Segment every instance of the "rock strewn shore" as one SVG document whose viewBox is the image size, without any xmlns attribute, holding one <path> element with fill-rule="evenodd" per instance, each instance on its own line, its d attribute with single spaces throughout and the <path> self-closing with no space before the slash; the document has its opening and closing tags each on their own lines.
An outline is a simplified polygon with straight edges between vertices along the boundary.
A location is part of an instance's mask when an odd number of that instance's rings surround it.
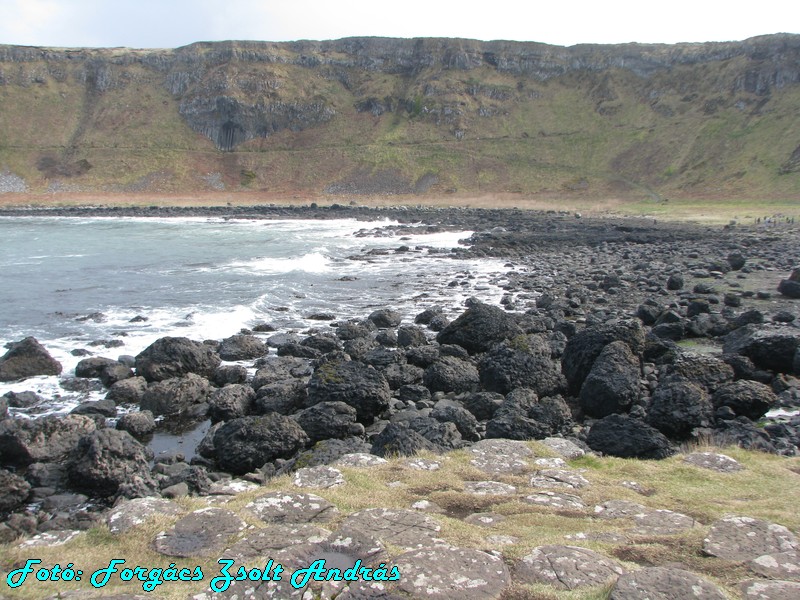
<svg viewBox="0 0 800 600">
<path fill-rule="evenodd" d="M 501 308 L 472 301 L 460 318 L 448 324 L 434 306 L 406 324 L 387 307 L 359 321 L 334 323 L 293 341 L 248 331 L 216 343 L 165 337 L 136 357 L 134 364 L 92 357 L 82 364 L 82 377 L 100 377 L 109 388 L 110 406 L 86 406 L 68 418 L 27 422 L 7 418 L 0 423 L 0 440 L 4 469 L 4 536 L 84 528 L 96 523 L 101 514 L 77 510 L 89 499 L 108 500 L 146 496 L 208 495 L 232 474 L 260 484 L 282 473 L 297 473 L 305 483 L 338 480 L 325 466 L 352 455 L 388 456 L 471 448 L 488 441 L 563 438 L 579 449 L 624 457 L 665 458 L 682 443 L 699 439 L 794 455 L 800 442 L 798 418 L 760 423 L 767 410 L 800 406 L 800 341 L 796 300 L 776 290 L 782 280 L 797 281 L 797 229 L 707 228 L 653 224 L 633 220 L 579 219 L 567 214 L 534 214 L 500 211 L 378 211 L 347 208 L 319 209 L 324 216 L 374 219 L 376 214 L 437 227 L 476 228 L 471 247 L 454 255 L 501 256 L 531 267 L 514 275 Z M 144 440 L 153 427 L 152 414 L 215 421 L 190 464 L 177 454 L 160 457 L 151 469 L 147 450 L 134 436 Z M 576 475 L 557 467 L 540 471 L 535 488 L 578 489 L 583 485 Z M 102 427 L 121 398 L 145 408 L 109 429 Z M 722 353 L 687 353 L 685 343 L 715 345 Z M 33 516 L 21 510 L 32 498 L 50 507 Z M 252 379 L 243 366 L 221 365 L 221 356 L 257 367 Z M 49 364 L 39 348 L 27 342 L 32 362 Z M 388 231 L 402 236 L 404 225 Z M 269 343 L 278 353 L 266 355 Z"/>
</svg>

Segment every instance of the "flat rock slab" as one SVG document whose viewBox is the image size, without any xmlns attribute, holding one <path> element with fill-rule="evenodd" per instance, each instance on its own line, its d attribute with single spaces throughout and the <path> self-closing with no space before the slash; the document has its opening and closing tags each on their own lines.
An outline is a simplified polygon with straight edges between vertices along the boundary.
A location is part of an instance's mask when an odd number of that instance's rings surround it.
<svg viewBox="0 0 800 600">
<path fill-rule="evenodd" d="M 749 568 L 756 573 L 764 577 L 772 579 L 790 581 L 800 581 L 800 554 L 796 551 L 777 553 L 760 556 L 749 563 Z"/>
<path fill-rule="evenodd" d="M 725 559 L 737 561 L 749 561 L 765 555 L 799 550 L 798 541 L 795 535 L 784 526 L 748 517 L 728 517 L 713 523 L 709 532 L 703 543 L 703 551 L 709 555 Z"/>
<path fill-rule="evenodd" d="M 619 485 L 642 495 L 646 496 L 651 495 L 655 490 L 647 488 L 643 486 L 638 482 L 630 480 L 620 481 Z"/>
<path fill-rule="evenodd" d="M 112 534 L 122 534 L 144 523 L 155 515 L 177 516 L 184 512 L 176 503 L 164 499 L 148 497 L 128 500 L 121 503 L 109 512 L 105 520 Z"/>
<path fill-rule="evenodd" d="M 535 466 L 541 469 L 564 469 L 568 467 L 566 461 L 562 458 L 538 458 L 533 461 Z"/>
<path fill-rule="evenodd" d="M 632 518 L 649 513 L 652 510 L 640 504 L 625 500 L 610 500 L 594 507 L 594 511 L 595 515 L 600 518 L 611 519 Z"/>
<path fill-rule="evenodd" d="M 566 493 L 547 491 L 543 491 L 524 497 L 523 501 L 529 504 L 556 509 L 567 510 L 584 510 L 586 507 L 582 499 L 578 496 Z"/>
<path fill-rule="evenodd" d="M 616 544 L 628 543 L 629 539 L 625 535 L 612 532 L 578 532 L 580 533 L 565 535 L 565 539 L 575 542 L 597 541 L 598 542 Z"/>
<path fill-rule="evenodd" d="M 506 517 L 502 515 L 494 513 L 474 513 L 463 519 L 466 523 L 483 527 L 492 527 L 504 521 Z"/>
<path fill-rule="evenodd" d="M 547 438 L 539 442 L 544 445 L 564 458 L 568 460 L 578 458 L 585 455 L 586 453 L 583 449 L 572 441 L 561 438 Z"/>
<path fill-rule="evenodd" d="M 82 532 L 75 530 L 64 530 L 60 531 L 38 533 L 29 539 L 24 541 L 19 544 L 20 548 L 54 547 L 63 545 L 76 538 Z"/>
<path fill-rule="evenodd" d="M 209 489 L 209 495 L 235 496 L 241 493 L 249 492 L 259 488 L 258 484 L 239 479 L 233 479 L 229 480 L 214 482 Z"/>
<path fill-rule="evenodd" d="M 786 600 L 794 598 L 800 598 L 800 583 L 788 581 L 765 581 L 750 581 L 744 582 L 740 585 L 745 600 Z"/>
<path fill-rule="evenodd" d="M 726 600 L 727 596 L 715 585 L 691 572 L 678 569 L 658 567 L 652 567 L 623 575 L 618 579 L 608 600 L 641 600 L 645 598 L 649 600 L 673 600 L 677 598 L 693 598 L 705 600 Z"/>
<path fill-rule="evenodd" d="M 530 486 L 536 488 L 562 488 L 579 489 L 588 487 L 591 483 L 577 472 L 566 469 L 545 469 L 539 471 L 531 477 Z"/>
<path fill-rule="evenodd" d="M 487 543 L 491 544 L 492 547 L 496 546 L 511 545 L 515 544 L 519 542 L 519 538 L 514 536 L 504 535 L 493 535 L 485 537 Z"/>
<path fill-rule="evenodd" d="M 467 481 L 464 486 L 464 492 L 476 495 L 512 495 L 517 492 L 517 488 L 512 485 L 494 481 Z"/>
<path fill-rule="evenodd" d="M 295 472 L 293 483 L 296 487 L 301 487 L 317 489 L 325 489 L 339 486 L 344 484 L 345 480 L 342 472 L 335 468 L 327 465 L 321 465 L 312 467 L 302 468 Z"/>
<path fill-rule="evenodd" d="M 416 511 L 403 509 L 372 508 L 353 513 L 342 523 L 339 534 L 344 536 L 361 532 L 367 532 L 384 543 L 410 549 L 433 545 L 441 528 L 438 522 L 429 516 Z"/>
<path fill-rule="evenodd" d="M 686 515 L 672 511 L 660 509 L 661 510 L 653 510 L 644 514 L 639 514 L 634 516 L 636 526 L 628 532 L 635 535 L 650 536 L 662 536 L 679 535 L 693 528 L 696 523 L 694 519 Z"/>
<path fill-rule="evenodd" d="M 325 499 L 313 494 L 302 494 L 287 492 L 272 492 L 259 497 L 252 502 L 247 504 L 245 508 L 267 523 L 323 523 L 332 520 L 338 513 L 338 509 L 331 503 Z"/>
<path fill-rule="evenodd" d="M 321 543 L 329 539 L 333 535 L 330 531 L 317 526 L 305 523 L 299 524 L 273 524 L 248 535 L 237 542 L 222 554 L 222 558 L 229 558 L 248 565 L 255 560 L 270 558 L 274 552 L 296 545 Z"/>
<path fill-rule="evenodd" d="M 342 456 L 333 463 L 336 466 L 346 467 L 365 468 L 377 466 L 389 463 L 386 459 L 371 454 L 363 453 L 350 453 Z"/>
<path fill-rule="evenodd" d="M 573 546 L 550 545 L 538 547 L 516 563 L 513 572 L 513 578 L 516 583 L 525 584 L 545 583 L 561 589 L 573 590 L 579 588 L 607 584 L 610 580 L 614 580 L 625 572 L 619 563 L 588 549 Z"/>
<path fill-rule="evenodd" d="M 478 550 L 446 546 L 438 546 L 408 552 L 399 556 L 393 561 L 400 572 L 401 578 L 396 584 L 396 590 L 413 598 L 468 598 L 472 600 L 499 600 L 504 588 L 510 584 L 510 575 L 502 559 Z"/>
<path fill-rule="evenodd" d="M 318 561 L 325 560 L 324 569 L 338 569 L 343 573 L 357 564 L 374 568 L 380 560 L 387 561 L 381 557 L 385 552 L 385 547 L 370 534 L 360 534 L 343 536 L 334 534 L 321 542 L 289 545 L 270 554 L 269 558 L 282 567 L 281 579 L 276 581 L 245 581 L 233 583 L 227 591 L 218 594 L 208 593 L 191 597 L 218 600 L 266 599 L 273 598 L 280 600 L 298 598 L 306 599 L 315 598 L 331 599 L 340 595 L 349 586 L 349 581 L 345 580 L 316 581 L 312 578 L 305 580 L 302 572 L 295 576 L 297 572 L 306 569 Z M 253 567 L 263 569 L 267 561 Z"/>
<path fill-rule="evenodd" d="M 402 462 L 402 464 L 411 469 L 423 471 L 436 471 L 441 469 L 442 463 L 438 460 L 419 458 L 412 458 Z"/>
<path fill-rule="evenodd" d="M 247 525 L 239 516 L 232 512 L 221 508 L 208 507 L 190 513 L 176 522 L 172 528 L 158 534 L 153 542 L 154 549 L 161 554 L 169 556 L 184 557 L 193 557 L 198 556 L 210 557 L 218 554 L 225 548 L 231 537 L 245 530 Z"/>
<path fill-rule="evenodd" d="M 474 457 L 471 461 L 472 465 L 482 471 L 492 475 L 511 474 L 520 474 L 530 471 L 530 466 L 526 459 L 533 457 L 533 453 L 525 442 L 500 439 L 484 439 L 471 446 L 468 450 Z"/>
<path fill-rule="evenodd" d="M 442 514 L 446 512 L 442 507 L 437 504 L 427 500 L 423 499 L 415 502 L 410 507 L 415 510 L 425 512 Z"/>
<path fill-rule="evenodd" d="M 729 473 L 741 471 L 745 468 L 737 461 L 727 455 L 709 452 L 700 452 L 689 454 L 683 459 L 685 463 L 693 465 L 702 468 L 724 473 Z"/>
</svg>

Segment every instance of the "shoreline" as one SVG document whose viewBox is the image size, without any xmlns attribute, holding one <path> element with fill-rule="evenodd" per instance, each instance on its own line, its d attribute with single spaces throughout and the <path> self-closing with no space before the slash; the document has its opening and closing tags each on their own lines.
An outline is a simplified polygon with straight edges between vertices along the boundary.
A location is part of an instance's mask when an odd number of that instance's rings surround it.
<svg viewBox="0 0 800 600">
<path fill-rule="evenodd" d="M 94 211 L 119 214 L 144 211 L 189 211 L 199 216 L 215 216 L 225 211 L 239 214 L 257 210 L 262 217 L 268 212 L 310 213 L 317 219 L 324 211 L 346 209 L 358 213 L 363 211 L 435 214 L 440 215 L 449 211 L 494 211 L 542 214 L 580 214 L 586 217 L 605 219 L 639 219 L 691 224 L 724 225 L 734 222 L 740 225 L 755 225 L 767 218 L 800 220 L 800 205 L 795 198 L 760 198 L 748 199 L 711 196 L 663 198 L 621 197 L 595 197 L 561 193 L 552 193 L 532 196 L 506 192 L 475 195 L 409 195 L 343 196 L 312 193 L 249 191 L 229 192 L 147 193 L 124 193 L 78 192 L 51 194 L 17 193 L 0 193 L 0 215 L 17 214 L 21 212 L 59 214 L 63 211 Z"/>
<path fill-rule="evenodd" d="M 785 222 L 762 228 L 655 222 L 651 219 L 580 217 L 572 213 L 468 209 L 398 208 L 224 207 L 90 207 L 16 211 L 28 215 L 284 218 L 392 217 L 401 223 L 376 227 L 396 240 L 425 221 L 428 230 L 475 229 L 468 247 L 445 255 L 457 258 L 496 258 L 520 268 L 505 274 L 502 300 L 491 305 L 469 301 L 454 321 L 411 319 L 384 307 L 352 320 L 336 319 L 336 328 L 304 328 L 296 339 L 255 330 L 207 341 L 162 338 L 131 360 L 104 358 L 106 349 L 88 358 L 79 381 L 108 388 L 106 403 L 126 402 L 155 414 L 217 421 L 199 442 L 186 432 L 172 451 L 151 457 L 144 446 L 151 423 L 142 412 L 111 430 L 100 403 L 88 402 L 67 419 L 29 423 L 6 418 L 4 430 L 39 462 L 34 470 L 24 456 L 4 467 L 11 515 L 1 526 L 0 565 L 8 571 L 35 554 L 52 563 L 68 552 L 81 557 L 80 569 L 101 569 L 124 544 L 127 558 L 140 564 L 158 564 L 198 529 L 220 535 L 188 551 L 208 574 L 215 571 L 214 560 L 236 542 L 287 565 L 295 558 L 261 544 L 261 535 L 288 535 L 265 516 L 253 516 L 252 508 L 309 491 L 333 505 L 332 535 L 349 535 L 348 525 L 365 514 L 426 521 L 421 533 L 437 526 L 452 549 L 417 563 L 399 549 L 386 553 L 410 577 L 457 552 L 483 557 L 486 547 L 498 548 L 490 561 L 516 570 L 496 586 L 495 600 L 507 589 L 532 583 L 518 568 L 533 551 L 600 551 L 588 559 L 588 570 L 601 560 L 619 559 L 636 574 L 641 566 L 686 564 L 685 577 L 705 576 L 731 592 L 757 575 L 700 555 L 705 543 L 732 513 L 798 528 L 785 486 L 796 486 L 800 423 L 796 417 L 765 424 L 761 405 L 800 406 L 800 371 L 789 353 L 777 365 L 771 343 L 798 338 L 798 301 L 776 294 L 776 286 L 797 259 L 800 229 Z M 733 456 L 690 455 L 732 470 L 715 473 L 707 466 L 686 465 L 690 449 L 707 449 L 706 442 Z M 201 586 L 166 585 L 158 591 L 164 598 L 212 598 Z M 121 534 L 116 515 L 144 507 L 142 520 Z M 470 565 L 447 568 L 447 582 L 475 572 Z M 44 588 L 32 583 L 12 597 L 41 597 Z M 408 247 L 388 250 L 388 260 L 408 259 Z M 55 508 L 26 513 L 28 499 Z M 65 439 L 41 449 L 28 440 Z M 135 586 L 118 581 L 112 591 L 136 592 Z M 47 592 L 74 589 L 54 582 Z M 620 510 L 621 521 L 598 516 Z M 239 359 L 240 364 L 222 364 L 222 355 Z M 465 275 L 453 282 L 476 282 Z"/>
</svg>

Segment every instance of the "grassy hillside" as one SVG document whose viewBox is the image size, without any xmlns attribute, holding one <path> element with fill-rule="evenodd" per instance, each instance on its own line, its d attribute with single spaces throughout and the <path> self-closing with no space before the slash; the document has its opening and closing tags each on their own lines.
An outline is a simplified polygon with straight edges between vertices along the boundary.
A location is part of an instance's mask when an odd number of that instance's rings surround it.
<svg viewBox="0 0 800 600">
<path fill-rule="evenodd" d="M 800 73 L 793 58 L 800 55 L 800 36 L 780 36 L 739 45 L 583 47 L 565 49 L 536 45 L 503 46 L 502 62 L 487 44 L 462 40 L 379 40 L 345 40 L 305 47 L 301 44 L 201 44 L 173 51 L 53 50 L 1 47 L 0 60 L 0 172 L 22 178 L 30 191 L 185 192 L 223 189 L 293 193 L 478 195 L 488 193 L 648 199 L 679 198 L 800 198 L 800 164 L 791 157 L 800 146 Z M 557 65 L 557 76 L 542 70 Z M 648 67 L 626 67 L 637 60 Z"/>
</svg>

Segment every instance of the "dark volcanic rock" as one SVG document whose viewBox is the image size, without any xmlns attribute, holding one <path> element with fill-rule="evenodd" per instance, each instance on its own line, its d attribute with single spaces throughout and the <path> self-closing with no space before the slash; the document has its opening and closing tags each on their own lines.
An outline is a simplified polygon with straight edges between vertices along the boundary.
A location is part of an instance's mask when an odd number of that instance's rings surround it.
<svg viewBox="0 0 800 600">
<path fill-rule="evenodd" d="M 8 407 L 21 408 L 28 408 L 39 405 L 45 400 L 37 394 L 30 391 L 26 391 L 24 392 L 7 392 L 3 397 L 7 403 Z"/>
<path fill-rule="evenodd" d="M 22 467 L 37 462 L 61 461 L 66 458 L 82 437 L 96 430 L 95 421 L 89 417 L 77 415 L 68 415 L 63 417 L 49 416 L 33 420 L 25 419 L 7 419 L 0 422 L 0 455 L 3 464 Z"/>
<path fill-rule="evenodd" d="M 735 353 L 749 357 L 756 366 L 778 372 L 785 373 L 791 373 L 794 367 L 793 363 L 795 353 L 800 346 L 800 330 L 785 327 L 775 328 L 765 328 L 754 325 L 748 325 L 729 334 L 725 338 L 723 348 L 724 353 Z"/>
<path fill-rule="evenodd" d="M 404 347 L 422 346 L 428 343 L 424 330 L 418 327 L 409 325 L 400 327 L 397 332 L 397 340 L 399 346 Z"/>
<path fill-rule="evenodd" d="M 20 341 L 11 344 L 9 350 L 0 359 L 0 381 L 12 381 L 40 375 L 59 375 L 62 370 L 62 365 L 52 357 L 42 345 L 33 337 L 27 337 Z"/>
<path fill-rule="evenodd" d="M 180 337 L 165 337 L 159 339 L 135 357 L 135 366 L 137 375 L 143 376 L 149 381 L 160 381 L 193 373 L 206 377 L 212 377 L 215 371 L 220 364 L 220 359 L 212 347 L 204 344 Z"/>
<path fill-rule="evenodd" d="M 698 427 L 709 427 L 713 417 L 713 409 L 707 393 L 703 388 L 679 376 L 675 376 L 660 382 L 651 399 L 647 414 L 647 422 L 666 435 L 677 438 L 686 438 L 691 434 L 692 430 Z"/>
<path fill-rule="evenodd" d="M 488 420 L 492 418 L 505 399 L 502 394 L 491 392 L 478 392 L 461 397 L 461 401 L 465 408 L 471 412 L 478 420 Z"/>
<path fill-rule="evenodd" d="M 768 433 L 763 429 L 756 427 L 747 417 L 739 417 L 732 420 L 718 420 L 715 428 L 712 432 L 712 443 L 720 448 L 730 445 L 737 446 L 747 449 L 776 453 L 777 449 Z"/>
<path fill-rule="evenodd" d="M 499 344 L 486 354 L 479 364 L 480 381 L 484 390 L 506 394 L 518 387 L 532 388 L 539 396 L 553 395 L 564 391 L 566 383 L 557 363 L 551 359 L 549 345 L 540 348 L 531 343 L 530 337 L 518 336 L 513 339 Z"/>
<path fill-rule="evenodd" d="M 105 368 L 120 364 L 122 364 L 115 360 L 103 357 L 91 357 L 80 360 L 75 368 L 75 377 L 92 378 L 99 378 L 101 373 Z"/>
<path fill-rule="evenodd" d="M 256 394 L 251 386 L 242 384 L 231 384 L 219 389 L 213 390 L 208 398 L 209 407 L 208 414 L 212 421 L 223 421 L 244 416 L 251 414 L 255 402 Z"/>
<path fill-rule="evenodd" d="M 4 469 L 0 469 L 0 517 L 4 517 L 8 513 L 13 511 L 22 506 L 26 501 L 29 495 L 31 487 L 29 483 L 19 476 Z"/>
<path fill-rule="evenodd" d="M 321 357 L 323 353 L 316 349 L 311 347 L 305 346 L 302 343 L 291 341 L 279 346 L 277 350 L 278 357 L 294 357 L 304 359 L 316 359 Z"/>
<path fill-rule="evenodd" d="M 800 299 L 800 267 L 794 269 L 788 279 L 781 280 L 781 281 L 778 287 L 778 291 L 789 298 Z"/>
<path fill-rule="evenodd" d="M 312 368 L 307 360 L 294 357 L 275 357 L 271 356 L 257 362 L 258 369 L 251 384 L 254 389 L 258 391 L 261 387 L 278 382 L 294 379 L 300 379 L 312 375 Z"/>
<path fill-rule="evenodd" d="M 494 438 L 516 440 L 541 439 L 548 437 L 553 433 L 550 424 L 530 417 L 529 414 L 540 401 L 533 391 L 521 388 L 510 393 L 488 422 L 486 426 L 486 438 Z"/>
<path fill-rule="evenodd" d="M 459 448 L 463 446 L 463 441 L 460 433 L 454 423 L 440 421 L 428 416 L 422 416 L 408 420 L 408 428 L 417 432 L 440 449 L 450 450 Z"/>
<path fill-rule="evenodd" d="M 678 273 L 674 273 L 668 278 L 667 283 L 667 289 L 671 291 L 675 291 L 679 290 L 683 288 L 685 283 L 684 277 Z"/>
<path fill-rule="evenodd" d="M 724 406 L 729 407 L 738 415 L 747 417 L 756 421 L 777 404 L 778 399 L 770 387 L 764 384 L 747 380 L 740 380 L 723 385 L 717 389 L 712 398 L 715 409 Z"/>
<path fill-rule="evenodd" d="M 222 360 L 229 361 L 237 361 L 254 359 L 259 358 L 267 354 L 268 350 L 267 346 L 257 337 L 250 335 L 244 335 L 238 334 L 225 339 L 221 342 L 218 351 L 219 356 Z"/>
<path fill-rule="evenodd" d="M 632 418 L 625 415 L 614 414 L 597 421 L 592 425 L 587 438 L 587 444 L 594 450 L 604 454 L 626 458 L 661 459 L 674 454 L 674 450 L 665 436 L 656 429 L 637 419 Z"/>
<path fill-rule="evenodd" d="M 671 364 L 664 369 L 664 376 L 677 375 L 705 387 L 710 393 L 725 383 L 732 381 L 734 377 L 734 372 L 732 367 L 719 358 L 712 356 L 697 354 L 686 353 L 681 355 Z"/>
<path fill-rule="evenodd" d="M 190 372 L 185 377 L 178 377 L 151 384 L 142 396 L 141 403 L 141 409 L 149 410 L 156 416 L 178 414 L 189 409 L 192 405 L 206 402 L 211 391 L 211 386 L 207 380 Z"/>
<path fill-rule="evenodd" d="M 255 414 L 263 414 L 274 412 L 285 415 L 292 414 L 306 406 L 308 396 L 306 383 L 299 380 L 292 379 L 285 381 L 281 381 L 262 386 L 258 390 L 254 410 Z"/>
<path fill-rule="evenodd" d="M 375 417 L 388 408 L 391 392 L 386 380 L 377 370 L 356 362 L 336 362 L 326 362 L 315 370 L 308 387 L 308 403 L 311 405 L 329 401 L 333 402 L 340 401 L 355 408 L 357 412 L 358 421 L 366 425 L 371 424 Z"/>
<path fill-rule="evenodd" d="M 374 325 L 380 328 L 390 328 L 399 326 L 402 320 L 402 316 L 399 312 L 389 309 L 379 309 L 370 314 L 368 318 Z"/>
<path fill-rule="evenodd" d="M 111 400 L 118 404 L 139 404 L 143 396 L 147 389 L 147 381 L 142 377 L 137 376 L 119 381 L 113 384 L 106 395 L 106 400 Z"/>
<path fill-rule="evenodd" d="M 154 491 L 157 487 L 150 474 L 148 453 L 146 448 L 126 432 L 112 429 L 102 429 L 89 434 L 80 439 L 70 458 L 67 469 L 70 483 L 74 489 L 93 496 L 108 497 L 121 493 L 126 497 L 136 497 L 139 491 Z"/>
<path fill-rule="evenodd" d="M 583 384 L 579 397 L 581 407 L 587 415 L 598 418 L 604 417 L 610 414 L 628 411 L 632 405 L 639 397 L 639 381 L 641 374 L 641 366 L 639 360 L 624 342 L 616 341 L 607 345 L 598 356 Z"/>
<path fill-rule="evenodd" d="M 294 420 L 276 413 L 272 413 L 259 417 L 243 417 L 229 421 L 216 430 L 213 440 L 215 454 L 218 465 L 223 469 L 234 474 L 244 474 L 261 467 L 266 463 L 279 458 L 288 459 L 309 442 L 308 436 Z"/>
<path fill-rule="evenodd" d="M 116 429 L 128 432 L 134 437 L 139 440 L 145 439 L 155 431 L 156 425 L 152 412 L 146 410 L 128 413 L 119 418 L 116 425 Z"/>
<path fill-rule="evenodd" d="M 312 443 L 332 438 L 343 439 L 363 432 L 363 426 L 356 423 L 356 408 L 342 402 L 321 402 L 305 410 L 296 417 L 298 423 L 309 437 Z"/>
<path fill-rule="evenodd" d="M 787 297 L 795 299 L 800 299 L 800 282 L 794 281 L 787 279 L 783 279 L 785 280 L 781 280 L 778 286 L 778 292 Z"/>
<path fill-rule="evenodd" d="M 343 439 L 325 439 L 316 443 L 310 448 L 298 454 L 295 460 L 292 461 L 291 468 L 310 467 L 329 464 L 333 463 L 345 455 L 356 453 L 369 453 L 371 450 L 371 445 L 363 439 L 359 437 L 351 437 Z"/>
<path fill-rule="evenodd" d="M 513 317 L 500 308 L 477 302 L 471 305 L 469 309 L 437 334 L 437 341 L 441 344 L 455 344 L 464 348 L 471 354 L 488 351 L 493 345 L 506 339 L 510 339 L 524 333 Z"/>
<path fill-rule="evenodd" d="M 412 456 L 421 451 L 441 452 L 442 449 L 437 446 L 415 431 L 403 426 L 391 423 L 373 440 L 372 453 L 382 457 L 401 456 Z"/>
<path fill-rule="evenodd" d="M 71 411 L 70 414 L 74 414 L 90 416 L 99 416 L 105 418 L 112 418 L 117 416 L 117 409 L 115 404 L 113 401 L 105 399 L 106 400 L 83 402 Z"/>
<path fill-rule="evenodd" d="M 473 391 L 477 389 L 480 383 L 478 370 L 471 362 L 450 356 L 443 356 L 424 371 L 423 383 L 432 392 L 454 392 L 459 393 Z"/>
<path fill-rule="evenodd" d="M 579 332 L 569 339 L 562 355 L 562 371 L 567 379 L 570 391 L 574 396 L 578 394 L 596 359 L 607 345 L 615 341 L 625 342 L 634 355 L 641 356 L 645 346 L 645 334 L 641 322 L 635 320 L 612 325 L 605 325 L 587 328 Z"/>
<path fill-rule="evenodd" d="M 246 382 L 248 375 L 247 368 L 241 365 L 221 365 L 215 372 L 211 380 L 217 385 L 221 387 L 230 384 L 242 384 Z"/>
<path fill-rule="evenodd" d="M 453 423 L 459 432 L 462 438 L 469 441 L 477 441 L 481 438 L 477 430 L 477 420 L 474 415 L 465 408 L 454 403 L 445 405 L 444 401 L 437 404 L 431 412 L 430 417 L 445 423 Z"/>
</svg>

